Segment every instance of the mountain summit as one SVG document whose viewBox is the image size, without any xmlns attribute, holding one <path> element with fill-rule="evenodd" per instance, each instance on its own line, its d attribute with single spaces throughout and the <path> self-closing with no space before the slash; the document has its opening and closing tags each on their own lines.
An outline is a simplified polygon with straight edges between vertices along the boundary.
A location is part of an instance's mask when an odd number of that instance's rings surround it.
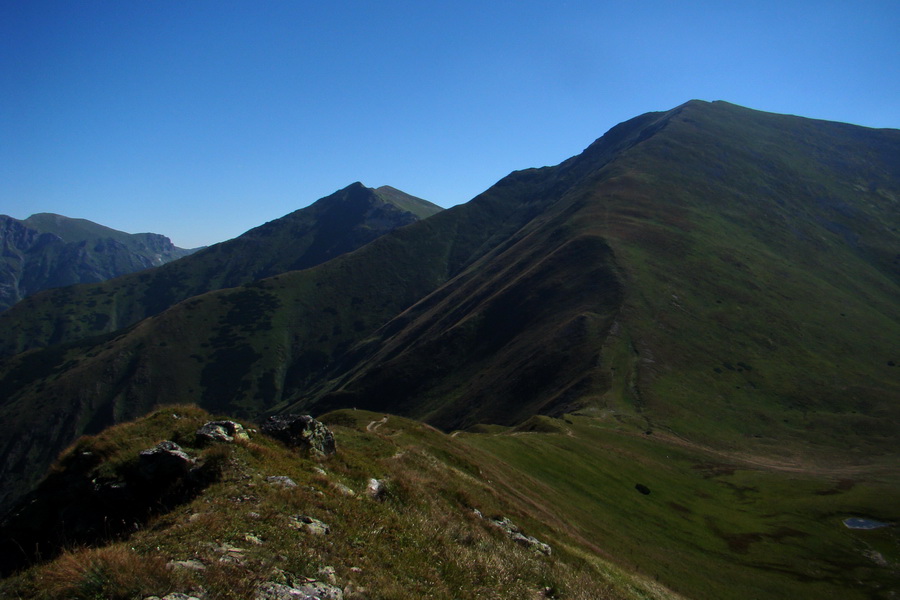
<svg viewBox="0 0 900 600">
<path fill-rule="evenodd" d="M 611 129 L 582 153 L 556 166 L 514 172 L 473 200 L 382 235 L 362 247 L 300 271 L 301 263 L 278 263 L 281 274 L 190 298 L 130 327 L 98 338 L 83 337 L 91 328 L 66 326 L 49 300 L 22 329 L 19 348 L 70 341 L 10 357 L 0 364 L 0 453 L 5 489 L 21 491 L 78 435 L 144 414 L 157 405 L 178 402 L 250 419 L 281 412 L 322 413 L 348 407 L 409 416 L 448 430 L 492 431 L 495 426 L 515 426 L 518 433 L 564 430 L 535 415 L 597 419 L 584 428 L 615 428 L 633 437 L 615 442 L 625 456 L 670 455 L 677 446 L 710 453 L 696 468 L 722 478 L 715 461 L 754 460 L 743 464 L 781 465 L 830 475 L 844 469 L 863 479 L 897 454 L 900 413 L 896 339 L 900 339 L 900 207 L 900 132 L 758 112 L 726 103 L 692 101 L 666 112 L 644 114 Z M 255 278 L 272 274 L 272 258 L 257 263 L 253 245 L 279 236 L 269 223 L 247 234 L 239 251 L 208 249 L 191 259 L 208 261 L 210 275 L 226 274 L 231 260 L 259 264 Z M 789 535 L 761 516 L 766 528 L 729 534 L 711 517 L 711 531 L 737 553 L 754 541 Z M 124 285 L 52 297 L 66 310 L 128 296 Z M 320 261 L 339 253 L 326 234 L 301 238 Z M 176 269 L 181 262 L 156 270 L 182 298 L 190 288 Z M 349 207 L 374 193 L 356 184 L 338 193 L 332 202 Z M 740 502 L 755 489 L 738 478 L 726 484 L 742 491 Z M 551 483 L 565 475 L 528 472 Z M 14 323 L 0 318 L 6 341 Z M 683 496 L 671 502 L 693 515 Z M 639 480 L 638 492 L 648 494 L 653 487 Z M 558 463 L 578 462 L 575 452 Z"/>
<path fill-rule="evenodd" d="M 187 259 L 147 272 L 122 277 L 93 286 L 60 289 L 30 298 L 27 303 L 0 317 L 0 355 L 10 355 L 34 347 L 42 347 L 115 331 L 158 313 L 183 300 L 209 291 L 242 285 L 287 271 L 307 268 L 358 248 L 385 233 L 436 213 L 442 208 L 388 186 L 373 190 L 357 182 L 306 207 L 252 229 L 238 237 L 200 250 Z M 57 309 L 64 304 L 67 308 L 64 314 Z"/>
</svg>

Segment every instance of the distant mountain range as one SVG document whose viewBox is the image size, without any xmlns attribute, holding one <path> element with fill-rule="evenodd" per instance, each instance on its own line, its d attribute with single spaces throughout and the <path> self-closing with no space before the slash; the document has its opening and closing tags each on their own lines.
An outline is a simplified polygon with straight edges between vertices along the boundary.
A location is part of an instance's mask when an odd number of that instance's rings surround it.
<svg viewBox="0 0 900 600">
<path fill-rule="evenodd" d="M 22 221 L 0 214 L 0 310 L 5 310 L 23 298 L 43 290 L 83 283 L 94 283 L 164 264 L 190 254 L 194 251 L 178 248 L 165 236 L 153 233 L 130 234 L 112 229 L 84 219 L 77 219 L 49 213 L 38 213 Z"/>
<path fill-rule="evenodd" d="M 157 406 L 181 402 L 248 420 L 285 412 L 325 413 L 347 407 L 404 415 L 443 429 L 493 433 L 513 425 L 516 435 L 544 431 L 549 437 L 510 438 L 511 451 L 489 435 L 473 446 L 489 448 L 549 489 L 564 486 L 578 502 L 615 503 L 619 498 L 566 477 L 603 480 L 589 464 L 654 465 L 646 474 L 670 482 L 668 503 L 625 535 L 661 543 L 646 526 L 673 527 L 685 553 L 711 535 L 704 552 L 745 552 L 751 544 L 811 535 L 817 524 L 774 521 L 763 498 L 795 493 L 780 469 L 822 478 L 808 487 L 837 497 L 853 488 L 854 511 L 887 511 L 884 496 L 895 493 L 900 414 L 900 133 L 755 111 L 723 102 L 692 101 L 669 111 L 644 114 L 612 128 L 580 154 L 555 166 L 515 171 L 464 205 L 442 211 L 394 190 L 353 185 L 305 209 L 172 264 L 94 285 L 49 291 L 27 299 L 0 317 L 0 470 L 7 504 L 27 489 L 74 438 L 146 414 Z M 774 465 L 766 492 L 736 475 L 721 496 L 755 515 L 697 516 L 689 489 L 755 466 Z M 564 432 L 574 422 L 591 458 L 586 465 Z M 599 534 L 613 533 L 569 505 L 571 518 Z M 729 597 L 695 582 L 668 575 L 703 597 Z M 802 522 L 806 500 L 797 496 L 786 511 Z M 707 456 L 679 467 L 680 447 Z M 601 430 L 619 438 L 600 444 Z"/>
</svg>

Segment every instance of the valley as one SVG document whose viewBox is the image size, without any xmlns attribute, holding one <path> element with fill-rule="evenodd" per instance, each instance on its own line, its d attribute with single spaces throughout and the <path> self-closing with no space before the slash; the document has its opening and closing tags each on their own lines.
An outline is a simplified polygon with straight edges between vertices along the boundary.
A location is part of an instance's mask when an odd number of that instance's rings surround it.
<svg viewBox="0 0 900 600">
<path fill-rule="evenodd" d="M 893 598 L 900 584 L 899 356 L 900 322 L 900 133 L 756 111 L 723 102 L 692 101 L 668 111 L 643 114 L 613 128 L 581 153 L 555 166 L 515 171 L 467 203 L 443 211 L 397 190 L 353 184 L 298 212 L 154 271 L 36 295 L 0 315 L 0 466 L 7 526 L 15 528 L 26 497 L 40 505 L 41 475 L 87 477 L 64 459 L 81 447 L 103 459 L 89 471 L 127 482 L 136 452 L 173 438 L 203 461 L 223 461 L 218 480 L 177 504 L 154 508 L 132 534 L 107 539 L 160 562 L 188 560 L 190 543 L 240 544 L 244 533 L 263 540 L 248 568 L 169 579 L 157 587 L 179 591 L 214 586 L 222 597 L 251 597 L 279 556 L 289 556 L 295 577 L 315 577 L 320 567 L 335 567 L 350 597 L 406 598 L 422 596 L 426 580 L 433 597 L 680 598 Z M 310 413 L 334 431 L 339 451 L 328 460 L 287 453 L 255 429 L 267 416 Z M 339 534 L 307 549 L 247 513 L 276 516 L 276 512 L 318 510 Z M 193 431 L 212 415 L 243 421 L 252 440 L 213 450 L 194 442 Z M 504 551 L 503 519 L 552 549 L 550 556 Z M 28 569 L 5 584 L 22 595 L 63 567 L 58 560 Z M 371 503 L 361 493 L 370 477 L 386 482 L 388 500 Z M 272 490 L 265 477 L 282 475 L 303 483 L 294 491 Z M 851 529 L 844 524 L 853 517 L 887 523 L 887 528 Z M 67 550 L 72 565 L 105 546 Z M 215 550 L 191 558 L 213 565 Z M 255 508 L 249 512 L 233 499 L 247 496 Z"/>
</svg>

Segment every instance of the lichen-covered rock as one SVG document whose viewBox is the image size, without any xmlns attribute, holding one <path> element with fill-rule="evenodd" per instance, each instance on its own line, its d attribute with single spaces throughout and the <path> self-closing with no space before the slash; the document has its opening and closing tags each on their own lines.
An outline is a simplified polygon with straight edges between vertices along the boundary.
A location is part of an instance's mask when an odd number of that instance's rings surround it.
<svg viewBox="0 0 900 600">
<path fill-rule="evenodd" d="M 179 445 L 174 442 L 165 440 L 153 448 L 142 450 L 139 455 L 138 468 L 139 472 L 144 479 L 152 481 L 171 481 L 187 475 L 195 465 L 195 460 L 186 454 Z"/>
<path fill-rule="evenodd" d="M 308 415 L 279 415 L 269 417 L 261 427 L 261 431 L 265 434 L 281 441 L 289 446 L 309 449 L 313 452 L 325 456 L 335 454 L 335 443 L 333 434 L 325 425 Z"/>
<path fill-rule="evenodd" d="M 331 585 L 316 581 L 305 583 L 295 586 L 291 586 L 270 581 L 259 585 L 253 600 L 343 600 L 343 593 L 341 589 Z"/>
<path fill-rule="evenodd" d="M 385 487 L 383 482 L 374 478 L 370 478 L 367 485 L 365 492 L 367 496 L 373 499 L 378 500 L 382 499 L 385 493 Z"/>
<path fill-rule="evenodd" d="M 196 435 L 198 442 L 202 443 L 223 442 L 230 443 L 236 440 L 248 440 L 249 436 L 241 424 L 233 421 L 224 420 L 226 421 L 214 421 L 208 422 L 196 431 Z"/>
<path fill-rule="evenodd" d="M 289 518 L 289 524 L 292 528 L 304 531 L 314 535 L 325 535 L 330 533 L 330 527 L 322 521 L 306 515 L 294 515 Z"/>
<path fill-rule="evenodd" d="M 296 482 L 293 481 L 290 477 L 284 476 L 268 476 L 266 479 L 267 482 L 274 485 L 286 488 L 293 488 L 298 487 Z"/>
<path fill-rule="evenodd" d="M 504 531 L 512 540 L 521 545 L 548 556 L 552 553 L 551 547 L 547 544 L 531 536 L 524 534 L 519 527 L 507 518 L 499 519 L 489 519 L 490 522 Z"/>
</svg>

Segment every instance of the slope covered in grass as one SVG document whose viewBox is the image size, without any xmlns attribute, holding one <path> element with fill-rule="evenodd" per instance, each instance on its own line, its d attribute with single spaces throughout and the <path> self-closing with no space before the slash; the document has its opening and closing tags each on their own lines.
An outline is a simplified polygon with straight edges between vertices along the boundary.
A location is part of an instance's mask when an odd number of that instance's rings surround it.
<svg viewBox="0 0 900 600">
<path fill-rule="evenodd" d="M 178 405 L 80 441 L 65 454 L 43 489 L 78 489 L 79 479 L 109 482 L 123 481 L 138 453 L 164 439 L 179 441 L 184 451 L 204 465 L 214 463 L 218 476 L 190 498 L 155 509 L 151 514 L 63 550 L 45 545 L 43 555 L 51 559 L 0 582 L 3 597 L 58 598 L 126 598 L 182 592 L 224 599 L 249 599 L 267 581 L 298 584 L 310 578 L 344 589 L 344 598 L 665 598 L 674 596 L 642 577 L 629 575 L 610 561 L 566 549 L 574 543 L 525 502 L 499 491 L 481 475 L 481 465 L 450 437 L 416 422 L 359 411 L 341 411 L 324 419 L 336 434 L 337 455 L 316 459 L 252 431 L 249 441 L 198 448 L 193 432 L 212 417 L 194 408 Z M 555 546 L 550 555 L 516 543 L 490 519 L 509 518 L 530 535 L 542 537 Z M 299 516 L 327 527 L 327 531 L 296 526 Z M 373 477 L 384 487 L 376 498 L 364 492 Z M 98 459 L 89 467 L 81 459 L 87 452 Z M 31 506 L 32 523 L 40 512 Z M 56 520 L 48 514 L 46 526 Z"/>
<path fill-rule="evenodd" d="M 757 112 L 725 103 L 690 102 L 668 112 L 643 115 L 615 127 L 579 155 L 556 166 L 513 173 L 473 200 L 381 237 L 358 250 L 312 268 L 194 297 L 116 334 L 15 356 L 0 364 L 1 477 L 19 494 L 74 437 L 144 413 L 160 403 L 191 402 L 243 418 L 287 410 L 321 413 L 347 406 L 399 413 L 448 429 L 489 423 L 515 426 L 537 413 L 555 415 L 580 409 L 611 410 L 638 420 L 644 428 L 726 450 L 785 459 L 826 458 L 838 464 L 861 465 L 896 457 L 900 393 L 895 340 L 900 338 L 900 288 L 897 269 L 900 133 Z"/>
<path fill-rule="evenodd" d="M 40 502 L 48 502 L 43 524 L 58 537 L 68 536 L 68 546 L 60 555 L 50 546 L 43 547 L 43 561 L 0 582 L 0 592 L 10 597 L 61 598 L 118 598 L 204 590 L 210 598 L 250 598 L 264 581 L 303 582 L 307 577 L 342 588 L 346 598 L 689 598 L 706 599 L 889 598 L 900 582 L 898 529 L 850 530 L 841 521 L 857 515 L 895 524 L 899 518 L 896 463 L 889 461 L 852 468 L 813 461 L 770 463 L 762 457 L 738 457 L 668 436 L 644 433 L 639 420 L 610 412 L 532 418 L 516 428 L 448 435 L 403 417 L 359 410 L 340 410 L 321 417 L 335 435 L 337 455 L 319 458 L 285 447 L 250 428 L 250 440 L 210 446 L 197 443 L 194 432 L 212 417 L 194 407 L 174 406 L 79 441 L 64 454 L 30 506 L 31 524 L 40 523 Z M 53 505 L 53 492 L 75 507 L 80 481 L 95 482 L 86 489 L 114 489 L 127 480 L 139 451 L 173 439 L 210 474 L 202 487 L 98 532 L 66 530 Z M 550 548 L 550 554 L 515 542 L 492 521 L 505 519 Z M 296 526 L 300 515 L 328 526 L 328 533 Z M 366 493 L 373 477 L 383 486 L 376 498 Z"/>
<path fill-rule="evenodd" d="M 355 183 L 306 207 L 252 229 L 234 239 L 202 249 L 188 259 L 153 270 L 96 284 L 58 289 L 30 298 L 27 303 L 0 316 L 0 356 L 11 355 L 27 349 L 72 342 L 124 328 L 190 297 L 213 290 L 237 286 L 287 271 L 308 268 L 360 247 L 387 232 L 439 212 L 441 207 L 387 186 L 374 190 Z M 85 232 L 71 224 L 67 234 L 74 239 Z"/>
</svg>

